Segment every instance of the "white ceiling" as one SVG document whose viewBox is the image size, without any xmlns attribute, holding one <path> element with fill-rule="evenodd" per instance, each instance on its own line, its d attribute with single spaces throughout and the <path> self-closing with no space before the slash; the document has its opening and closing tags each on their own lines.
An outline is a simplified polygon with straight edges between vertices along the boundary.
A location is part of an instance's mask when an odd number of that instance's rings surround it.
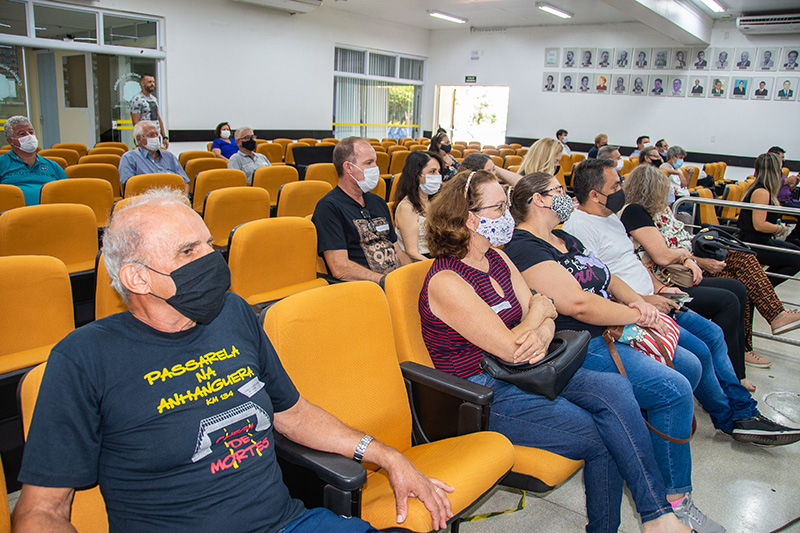
<svg viewBox="0 0 800 533">
<path fill-rule="evenodd" d="M 572 19 L 564 20 L 539 10 L 536 6 L 536 0 L 324 0 L 323 7 L 336 10 L 361 14 L 419 28 L 433 30 L 458 28 L 456 24 L 432 18 L 426 13 L 430 10 L 437 10 L 469 20 L 465 26 L 488 27 L 507 27 L 520 26 L 592 24 L 635 21 L 635 18 L 599 0 L 546 0 L 550 4 L 575 14 Z M 728 9 L 724 15 L 737 16 L 742 13 L 800 11 L 800 3 L 796 0 L 719 0 Z M 685 0 L 686 3 L 702 6 L 697 9 L 717 19 L 722 15 L 713 14 L 697 0 Z"/>
</svg>

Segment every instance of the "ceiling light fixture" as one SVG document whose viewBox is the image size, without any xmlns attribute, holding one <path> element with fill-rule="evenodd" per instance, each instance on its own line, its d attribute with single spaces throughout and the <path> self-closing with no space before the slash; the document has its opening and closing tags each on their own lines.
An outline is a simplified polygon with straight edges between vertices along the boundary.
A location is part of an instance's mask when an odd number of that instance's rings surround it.
<svg viewBox="0 0 800 533">
<path fill-rule="evenodd" d="M 712 11 L 716 13 L 722 13 L 726 11 L 726 10 L 720 3 L 715 0 L 699 0 Z"/>
<path fill-rule="evenodd" d="M 436 18 L 450 22 L 460 24 L 465 24 L 468 20 L 461 18 L 452 15 L 437 11 L 428 11 L 428 14 L 432 17 Z"/>
<path fill-rule="evenodd" d="M 551 5 L 543 2 L 537 2 L 536 6 L 541 10 L 558 17 L 564 19 L 568 19 L 573 17 L 573 14 Z"/>
</svg>

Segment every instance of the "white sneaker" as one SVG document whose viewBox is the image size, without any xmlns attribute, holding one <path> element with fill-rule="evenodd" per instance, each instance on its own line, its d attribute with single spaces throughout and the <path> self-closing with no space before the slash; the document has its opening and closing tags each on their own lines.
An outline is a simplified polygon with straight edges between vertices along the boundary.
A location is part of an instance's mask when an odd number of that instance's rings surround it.
<svg viewBox="0 0 800 533">
<path fill-rule="evenodd" d="M 673 512 L 680 521 L 691 528 L 698 533 L 725 533 L 725 528 L 704 515 L 694 504 L 690 493 L 686 493 L 683 499 L 679 505 L 673 508 Z"/>
</svg>

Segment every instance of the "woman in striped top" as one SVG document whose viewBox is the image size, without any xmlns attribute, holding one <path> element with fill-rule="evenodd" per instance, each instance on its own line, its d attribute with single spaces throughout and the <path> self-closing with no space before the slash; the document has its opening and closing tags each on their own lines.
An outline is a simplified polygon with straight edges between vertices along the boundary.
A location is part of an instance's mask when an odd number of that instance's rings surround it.
<svg viewBox="0 0 800 533">
<path fill-rule="evenodd" d="M 584 478 L 587 497 L 588 531 L 616 531 L 619 526 L 623 479 L 628 484 L 646 531 L 690 531 L 674 517 L 666 498 L 666 490 L 654 457 L 652 445 L 629 382 L 622 376 L 579 369 L 555 401 L 521 391 L 513 385 L 493 379 L 478 366 L 485 350 L 507 361 L 538 361 L 545 354 L 554 332 L 555 310 L 550 299 L 531 293 L 521 275 L 503 252 L 493 249 L 509 241 L 514 227 L 504 191 L 493 174 L 485 171 L 461 172 L 444 185 L 429 207 L 428 230 L 429 251 L 435 259 L 422 287 L 419 304 L 423 336 L 436 368 L 494 389 L 489 429 L 504 434 L 515 444 L 541 448 L 573 459 L 585 461 Z"/>
</svg>

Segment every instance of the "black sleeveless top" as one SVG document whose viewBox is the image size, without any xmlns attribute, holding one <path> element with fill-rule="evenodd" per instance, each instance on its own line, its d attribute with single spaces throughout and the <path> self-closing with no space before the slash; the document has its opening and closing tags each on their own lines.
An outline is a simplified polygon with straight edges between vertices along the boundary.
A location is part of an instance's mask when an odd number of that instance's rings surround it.
<svg viewBox="0 0 800 533">
<path fill-rule="evenodd" d="M 753 224 L 753 211 L 742 209 L 739 214 L 738 225 L 742 231 L 742 240 L 759 244 L 767 244 L 769 240 L 773 237 L 773 233 L 768 233 L 757 231 Z M 762 183 L 758 183 L 752 190 L 748 192 L 742 200 L 742 202 L 750 203 L 752 195 L 758 189 L 767 189 Z M 777 213 L 767 213 L 767 222 L 775 224 L 781 216 Z"/>
</svg>

